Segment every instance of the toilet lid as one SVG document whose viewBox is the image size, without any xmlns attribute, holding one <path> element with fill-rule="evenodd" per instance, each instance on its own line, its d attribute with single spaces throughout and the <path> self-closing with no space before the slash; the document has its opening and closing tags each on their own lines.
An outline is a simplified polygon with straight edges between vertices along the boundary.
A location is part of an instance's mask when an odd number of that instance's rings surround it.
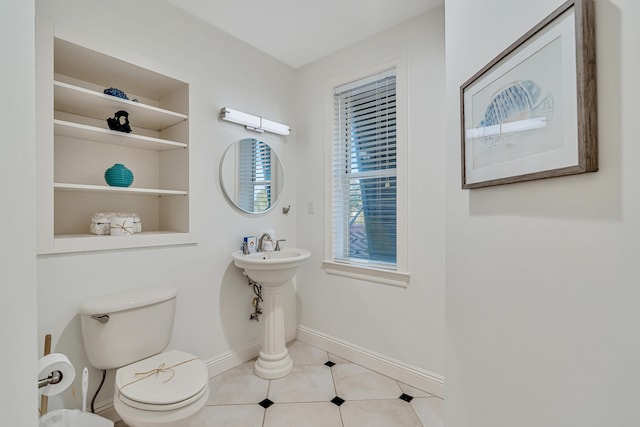
<svg viewBox="0 0 640 427">
<path fill-rule="evenodd" d="M 202 360 L 188 353 L 178 350 L 172 350 L 125 366 L 116 371 L 116 392 L 121 400 L 130 406 L 147 410 L 170 410 L 185 406 L 196 400 L 206 391 L 208 383 L 208 370 Z"/>
</svg>

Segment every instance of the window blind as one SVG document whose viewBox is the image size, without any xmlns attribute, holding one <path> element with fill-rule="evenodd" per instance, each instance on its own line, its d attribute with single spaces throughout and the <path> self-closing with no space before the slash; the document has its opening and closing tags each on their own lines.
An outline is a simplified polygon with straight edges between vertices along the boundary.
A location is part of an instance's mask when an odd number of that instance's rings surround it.
<svg viewBox="0 0 640 427">
<path fill-rule="evenodd" d="M 257 211 L 263 211 L 269 208 L 272 202 L 271 153 L 271 149 L 265 142 L 252 139 L 240 140 L 238 155 L 238 168 L 239 172 L 238 191 L 238 198 L 240 206 L 251 212 Z"/>
<path fill-rule="evenodd" d="M 333 171 L 333 246 L 334 261 L 370 265 L 377 267 L 395 269 L 397 260 L 396 253 L 397 228 L 396 223 L 396 75 L 395 68 L 334 88 Z"/>
</svg>

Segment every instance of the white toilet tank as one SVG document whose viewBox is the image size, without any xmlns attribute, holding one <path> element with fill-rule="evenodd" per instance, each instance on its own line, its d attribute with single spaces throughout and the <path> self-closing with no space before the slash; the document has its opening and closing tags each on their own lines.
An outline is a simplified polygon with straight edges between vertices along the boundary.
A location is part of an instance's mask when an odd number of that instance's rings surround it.
<svg viewBox="0 0 640 427">
<path fill-rule="evenodd" d="M 109 369 L 118 368 L 162 352 L 168 346 L 172 333 L 175 312 L 176 288 L 163 286 L 114 294 L 90 300 L 82 304 L 79 310 L 84 347 L 91 365 L 99 369 Z"/>
</svg>

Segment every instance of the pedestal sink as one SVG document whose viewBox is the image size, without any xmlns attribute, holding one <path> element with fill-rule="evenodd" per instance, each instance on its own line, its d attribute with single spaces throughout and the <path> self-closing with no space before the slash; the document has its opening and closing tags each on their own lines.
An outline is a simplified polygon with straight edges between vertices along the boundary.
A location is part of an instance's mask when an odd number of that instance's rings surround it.
<svg viewBox="0 0 640 427">
<path fill-rule="evenodd" d="M 284 314 L 282 304 L 282 297 L 283 285 L 295 276 L 298 268 L 310 257 L 311 253 L 305 249 L 295 248 L 285 248 L 280 251 L 261 252 L 245 255 L 240 250 L 232 254 L 236 266 L 243 269 L 248 277 L 262 286 L 264 329 L 264 339 L 262 347 L 254 366 L 254 371 L 260 378 L 273 379 L 284 377 L 293 370 L 293 364 L 286 347 L 285 337 Z"/>
</svg>

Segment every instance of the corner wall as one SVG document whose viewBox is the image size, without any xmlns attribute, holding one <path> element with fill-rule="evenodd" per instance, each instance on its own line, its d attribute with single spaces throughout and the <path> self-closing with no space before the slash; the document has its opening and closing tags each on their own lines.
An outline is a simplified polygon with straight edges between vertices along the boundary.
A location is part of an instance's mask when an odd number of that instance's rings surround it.
<svg viewBox="0 0 640 427">
<path fill-rule="evenodd" d="M 300 130 L 297 136 L 297 161 L 300 166 L 298 181 L 298 243 L 312 252 L 311 260 L 300 268 L 297 277 L 298 305 L 298 322 L 302 327 L 387 357 L 441 378 L 444 370 L 443 346 L 444 318 L 444 92 L 444 8 L 439 8 L 301 68 L 297 75 L 297 124 Z M 324 219 L 324 175 L 331 172 L 322 160 L 327 137 L 324 126 L 325 85 L 337 77 L 364 72 L 400 52 L 406 52 L 407 69 L 410 206 L 410 263 L 411 281 L 406 289 L 328 274 L 320 268 L 323 259 Z"/>
<path fill-rule="evenodd" d="M 446 427 L 588 427 L 605 426 L 630 427 L 640 425 L 640 415 L 637 410 L 637 386 L 640 382 L 640 345 L 636 334 L 640 323 L 639 256 L 640 210 L 637 124 L 640 58 L 638 52 L 640 5 L 636 0 L 595 0 L 600 170 L 596 173 L 467 191 L 460 190 L 459 86 L 510 44 L 562 4 L 562 0 L 446 0 L 446 67 L 447 71 L 446 188 L 446 372 L 447 376 Z"/>
<path fill-rule="evenodd" d="M 178 290 L 176 320 L 170 348 L 179 348 L 211 362 L 226 358 L 233 352 L 247 347 L 261 339 L 264 322 L 249 321 L 253 292 L 239 269 L 232 265 L 231 253 L 239 249 L 242 237 L 272 228 L 291 245 L 296 245 L 295 208 L 287 215 L 282 214 L 280 206 L 295 205 L 296 166 L 292 151 L 296 144 L 295 133 L 287 138 L 265 133 L 259 136 L 274 148 L 282 161 L 286 177 L 281 202 L 271 213 L 253 216 L 239 212 L 228 204 L 219 185 L 218 170 L 223 152 L 231 142 L 257 135 L 241 126 L 218 120 L 218 110 L 224 106 L 258 114 L 293 125 L 294 111 L 291 88 L 294 70 L 269 56 L 164 2 L 149 0 L 130 1 L 68 0 L 54 2 L 43 0 L 36 3 L 37 18 L 100 44 L 112 44 L 154 70 L 190 83 L 190 150 L 192 210 L 194 221 L 191 225 L 198 244 L 192 245 L 38 256 L 38 339 L 50 332 L 53 336 L 53 351 L 67 353 L 79 374 L 87 363 L 81 338 L 78 308 L 86 300 L 114 292 L 156 285 L 174 285 Z M 59 407 L 80 408 L 80 397 L 68 390 L 50 400 L 52 409 Z M 285 294 L 286 329 L 295 329 L 295 292 L 291 284 Z M 108 405 L 112 398 L 111 372 L 96 406 Z M 100 371 L 90 368 L 90 396 L 95 391 L 100 380 Z M 80 375 L 76 376 L 75 390 L 81 390 Z"/>
<path fill-rule="evenodd" d="M 34 6 L 33 1 L 11 0 L 0 3 L 0 37 L 5 41 L 0 47 L 2 62 L 0 69 L 3 92 L 0 114 L 2 126 L 2 153 L 0 157 L 0 180 L 3 184 L 0 192 L 3 202 L 0 211 L 0 223 L 2 227 L 0 266 L 0 282 L 2 286 L 2 296 L 0 300 L 0 323 L 2 346 L 0 362 L 3 367 L 0 391 L 0 426 L 32 426 L 37 424 L 37 409 L 39 405 L 36 383 L 38 355 L 36 341 L 37 314 L 36 305 L 35 210 L 35 99 Z"/>
</svg>

